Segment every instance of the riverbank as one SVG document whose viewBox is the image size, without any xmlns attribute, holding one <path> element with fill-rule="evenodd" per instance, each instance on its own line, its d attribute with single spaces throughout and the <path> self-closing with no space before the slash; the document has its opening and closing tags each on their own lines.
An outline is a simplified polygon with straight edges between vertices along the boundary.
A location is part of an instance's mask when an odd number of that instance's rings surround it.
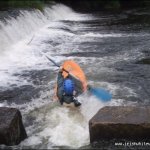
<svg viewBox="0 0 150 150">
<path fill-rule="evenodd" d="M 72 8 L 77 11 L 83 12 L 87 12 L 104 11 L 120 11 L 125 9 L 142 8 L 150 8 L 150 1 L 145 0 L 141 1 L 140 0 L 136 1 L 134 0 L 130 1 L 122 0 L 105 0 L 107 1 L 101 0 L 93 0 L 95 1 L 87 0 L 77 0 L 79 1 L 73 0 L 3 0 L 1 1 L 0 2 L 0 10 L 6 10 L 12 8 L 37 8 L 35 9 L 43 10 L 44 6 L 48 4 L 58 2 L 58 3 L 62 3 Z"/>
<path fill-rule="evenodd" d="M 144 0 L 140 1 L 140 0 L 135 1 L 137 0 L 126 1 L 128 0 L 91 0 L 93 1 L 89 0 L 77 0 L 79 1 L 75 0 L 57 0 L 55 1 L 60 2 L 73 8 L 74 10 L 82 12 L 105 11 L 119 11 L 127 9 L 142 8 L 150 7 L 150 1 Z"/>
<path fill-rule="evenodd" d="M 0 1 L 0 10 L 8 10 L 14 8 L 24 8 L 22 9 L 29 8 L 33 8 L 38 9 L 42 11 L 45 5 L 48 4 L 54 3 L 54 1 L 52 0 L 47 1 L 41 0 L 4 0 Z"/>
</svg>

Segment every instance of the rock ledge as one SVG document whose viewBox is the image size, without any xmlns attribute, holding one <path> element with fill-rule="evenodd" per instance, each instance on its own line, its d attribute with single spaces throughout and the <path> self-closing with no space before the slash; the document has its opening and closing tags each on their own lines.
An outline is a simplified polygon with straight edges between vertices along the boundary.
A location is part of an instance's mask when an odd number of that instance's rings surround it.
<svg viewBox="0 0 150 150">
<path fill-rule="evenodd" d="M 144 107 L 124 106 L 106 106 L 98 111 L 97 113 L 89 122 L 90 141 L 91 143 L 102 140 L 122 139 L 131 140 L 141 140 L 146 139 L 146 140 L 150 139 L 150 107 Z"/>
<path fill-rule="evenodd" d="M 1 107 L 0 108 L 0 144 L 10 145 L 14 145 L 18 144 L 23 140 L 28 137 L 27 136 L 27 135 L 24 127 L 22 122 L 22 118 L 21 114 L 19 110 L 15 108 Z"/>
</svg>

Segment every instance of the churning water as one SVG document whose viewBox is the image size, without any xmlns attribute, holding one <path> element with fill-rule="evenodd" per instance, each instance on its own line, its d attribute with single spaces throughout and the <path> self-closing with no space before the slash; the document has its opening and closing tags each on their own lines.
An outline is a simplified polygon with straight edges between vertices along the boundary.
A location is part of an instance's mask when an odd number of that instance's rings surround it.
<svg viewBox="0 0 150 150">
<path fill-rule="evenodd" d="M 20 109 L 28 136 L 29 137 L 14 148 L 22 148 L 77 148 L 89 145 L 89 136 L 88 121 L 99 109 L 106 105 L 148 105 L 150 93 L 150 69 L 148 65 L 137 63 L 142 59 L 149 55 L 150 39 L 150 33 L 148 27 L 149 24 L 143 24 L 135 21 L 129 17 L 131 12 L 127 12 L 120 14 L 80 14 L 61 4 L 57 4 L 50 7 L 46 7 L 43 12 L 36 10 L 14 10 L 0 21 L 0 98 L 1 96 L 0 106 L 15 107 Z M 54 88 L 58 69 L 50 62 L 46 59 L 45 54 L 52 58 L 60 64 L 67 59 L 73 59 L 82 67 L 87 77 L 89 83 L 94 86 L 104 88 L 111 92 L 113 97 L 111 102 L 107 103 L 103 103 L 93 96 L 86 93 L 78 98 L 82 103 L 82 107 L 77 110 L 72 110 L 62 107 L 57 103 L 52 101 L 54 93 Z"/>
</svg>

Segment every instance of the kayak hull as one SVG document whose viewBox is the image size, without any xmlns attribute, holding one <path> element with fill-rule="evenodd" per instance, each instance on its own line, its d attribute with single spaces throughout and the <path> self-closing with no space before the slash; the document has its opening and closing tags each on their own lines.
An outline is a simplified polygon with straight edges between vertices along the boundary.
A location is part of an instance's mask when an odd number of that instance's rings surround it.
<svg viewBox="0 0 150 150">
<path fill-rule="evenodd" d="M 63 106 L 70 108 L 76 108 L 76 107 L 72 101 L 70 104 L 63 102 Z"/>
<path fill-rule="evenodd" d="M 80 92 L 77 92 L 77 95 L 74 96 L 76 97 L 80 94 L 81 94 L 87 90 L 87 82 L 86 77 L 83 71 L 77 63 L 72 60 L 68 60 L 66 61 L 60 66 L 64 69 L 62 72 L 62 76 L 64 80 L 68 75 L 68 71 L 69 73 L 69 75 L 74 79 L 76 87 L 75 90 L 78 91 L 79 91 L 80 88 Z M 55 97 L 58 101 L 59 100 L 58 95 L 58 88 L 59 88 L 57 84 L 58 82 L 56 83 L 55 92 Z M 69 106 L 72 107 L 72 106 L 75 107 L 74 102 L 72 105 L 71 103 L 69 104 L 68 105 L 67 103 L 63 105 L 67 107 Z M 80 83 L 80 87 L 79 85 L 78 83 Z M 67 72 L 65 71 L 64 70 L 67 70 Z"/>
<path fill-rule="evenodd" d="M 66 70 L 72 75 L 76 77 L 82 84 L 83 88 L 83 92 L 87 90 L 87 82 L 86 77 L 83 71 L 79 65 L 75 62 L 72 60 L 69 60 L 65 61 L 62 65 L 62 67 Z M 66 71 L 63 71 L 62 74 L 64 78 L 66 78 L 68 74 Z"/>
</svg>

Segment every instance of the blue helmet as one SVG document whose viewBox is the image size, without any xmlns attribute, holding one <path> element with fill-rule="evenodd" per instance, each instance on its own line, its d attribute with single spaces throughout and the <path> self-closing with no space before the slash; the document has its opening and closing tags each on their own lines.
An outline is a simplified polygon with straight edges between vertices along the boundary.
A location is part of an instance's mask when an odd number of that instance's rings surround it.
<svg viewBox="0 0 150 150">
<path fill-rule="evenodd" d="M 63 87 L 65 95 L 73 95 L 74 88 L 75 86 L 73 80 L 69 79 L 65 79 L 63 85 Z"/>
</svg>

